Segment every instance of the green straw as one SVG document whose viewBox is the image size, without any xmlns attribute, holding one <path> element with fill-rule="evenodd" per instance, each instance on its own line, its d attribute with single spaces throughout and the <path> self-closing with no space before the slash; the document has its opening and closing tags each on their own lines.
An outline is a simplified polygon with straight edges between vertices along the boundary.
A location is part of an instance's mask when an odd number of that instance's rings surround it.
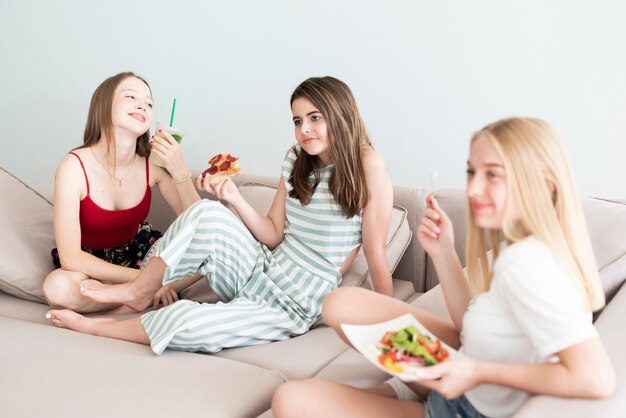
<svg viewBox="0 0 626 418">
<path fill-rule="evenodd" d="M 169 125 L 171 127 L 173 126 L 174 114 L 175 114 L 176 102 L 176 98 L 174 98 L 173 101 L 172 109 L 171 114 Z"/>
</svg>

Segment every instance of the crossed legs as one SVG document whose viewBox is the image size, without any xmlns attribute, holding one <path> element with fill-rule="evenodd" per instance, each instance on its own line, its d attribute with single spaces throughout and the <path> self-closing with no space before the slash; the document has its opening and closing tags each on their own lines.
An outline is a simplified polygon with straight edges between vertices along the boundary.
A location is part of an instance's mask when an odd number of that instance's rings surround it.
<svg viewBox="0 0 626 418">
<path fill-rule="evenodd" d="M 153 296 L 161 286 L 162 277 L 166 266 L 162 259 L 154 256 L 137 278 L 128 283 L 113 285 L 107 285 L 95 280 L 85 280 L 81 283 L 80 290 L 81 294 L 99 304 L 126 305 L 136 311 L 143 311 L 151 305 Z M 51 310 L 45 315 L 53 325 L 83 333 L 119 339 L 149 345 L 151 341 L 142 326 L 140 318 L 120 321 L 110 318 L 91 318 L 83 316 L 69 309 Z"/>
<path fill-rule="evenodd" d="M 140 274 L 132 281 L 124 284 L 108 285 L 95 280 L 85 280 L 81 282 L 80 291 L 82 295 L 98 303 L 104 304 L 108 303 L 128 306 L 138 312 L 145 310 L 152 304 L 153 297 L 160 288 L 165 270 L 167 266 L 163 260 L 159 257 L 152 257 Z"/>
<path fill-rule="evenodd" d="M 115 310 L 122 308 L 119 303 L 99 303 L 87 297 L 80 292 L 80 286 L 83 281 L 88 279 L 88 276 L 82 273 L 60 269 L 56 269 L 47 276 L 43 284 L 43 291 L 48 304 L 53 307 L 59 309 L 63 308 L 70 309 L 76 312 L 85 313 L 90 313 Z"/>
</svg>

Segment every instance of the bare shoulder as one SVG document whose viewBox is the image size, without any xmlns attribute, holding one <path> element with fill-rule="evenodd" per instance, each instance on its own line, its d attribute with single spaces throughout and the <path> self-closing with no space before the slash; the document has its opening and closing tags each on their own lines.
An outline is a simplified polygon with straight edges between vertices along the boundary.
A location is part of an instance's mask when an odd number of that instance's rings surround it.
<svg viewBox="0 0 626 418">
<path fill-rule="evenodd" d="M 56 175 L 67 175 L 72 176 L 80 174 L 82 179 L 82 174 L 81 161 L 74 155 L 70 153 L 67 153 L 60 162 L 57 168 Z M 84 161 L 83 150 L 74 150 L 70 152 L 77 154 Z"/>
<path fill-rule="evenodd" d="M 72 201 L 76 199 L 82 199 L 87 193 L 87 185 L 84 172 L 79 159 L 74 155 L 69 153 L 62 158 L 57 168 L 54 181 L 55 209 L 60 206 L 63 202 Z M 79 156 L 84 161 L 82 150 L 74 150 L 73 152 Z"/>
<path fill-rule="evenodd" d="M 385 161 L 382 155 L 369 146 L 365 146 L 361 148 L 361 159 L 363 166 L 365 170 L 372 169 L 386 169 Z"/>
</svg>

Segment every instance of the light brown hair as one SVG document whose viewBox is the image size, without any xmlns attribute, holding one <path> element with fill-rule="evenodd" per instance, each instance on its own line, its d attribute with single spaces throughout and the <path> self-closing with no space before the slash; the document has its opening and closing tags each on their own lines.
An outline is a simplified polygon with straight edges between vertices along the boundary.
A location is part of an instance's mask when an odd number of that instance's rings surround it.
<svg viewBox="0 0 626 418">
<path fill-rule="evenodd" d="M 143 81 L 150 90 L 149 84 L 141 77 L 131 72 L 122 72 L 105 80 L 97 87 L 92 95 L 91 101 L 84 133 L 84 143 L 80 148 L 88 147 L 97 143 L 104 137 L 107 141 L 107 154 L 113 167 L 115 166 L 115 141 L 112 118 L 112 106 L 116 90 L 120 83 L 127 78 L 133 77 Z M 150 153 L 150 145 L 149 143 L 150 135 L 149 130 L 137 138 L 136 149 L 136 153 L 141 156 L 147 157 Z"/>
<path fill-rule="evenodd" d="M 365 146 L 373 147 L 361 117 L 354 96 L 346 84 L 335 78 L 327 76 L 309 78 L 300 84 L 291 95 L 290 105 L 298 98 L 306 98 L 321 112 L 326 121 L 330 140 L 330 160 L 335 166 L 329 182 L 330 191 L 345 217 L 350 218 L 358 214 L 366 205 L 369 198 L 365 175 L 361 159 L 361 149 Z M 319 170 L 314 163 L 316 157 L 299 150 L 288 181 L 293 188 L 289 193 L 290 197 L 298 199 L 304 206 L 308 204 L 314 191 L 320 180 Z M 309 182 L 309 176 L 313 173 L 315 177 L 314 185 Z"/>
</svg>

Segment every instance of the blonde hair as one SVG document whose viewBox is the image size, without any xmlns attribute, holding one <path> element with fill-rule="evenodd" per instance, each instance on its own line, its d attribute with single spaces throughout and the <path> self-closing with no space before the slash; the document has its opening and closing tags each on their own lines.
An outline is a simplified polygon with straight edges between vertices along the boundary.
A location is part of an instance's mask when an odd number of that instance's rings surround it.
<svg viewBox="0 0 626 418">
<path fill-rule="evenodd" d="M 329 180 L 330 191 L 345 217 L 350 218 L 358 214 L 367 204 L 369 197 L 361 156 L 361 149 L 365 146 L 372 147 L 372 143 L 362 120 L 354 97 L 349 87 L 342 81 L 332 77 L 309 77 L 294 90 L 290 100 L 291 106 L 297 98 L 305 98 L 315 105 L 326 120 L 331 139 L 330 158 L 335 168 Z M 297 199 L 304 205 L 309 204 L 312 194 L 320 180 L 319 168 L 315 166 L 314 161 L 317 157 L 311 156 L 301 150 L 297 155 L 289 180 L 293 188 L 288 195 Z M 311 184 L 308 179 L 312 172 L 315 177 L 315 183 Z"/>
<path fill-rule="evenodd" d="M 489 289 L 493 273 L 487 255 L 487 248 L 492 248 L 494 262 L 498 255 L 499 243 L 504 239 L 514 243 L 532 234 L 548 247 L 556 259 L 579 284 L 591 310 L 598 310 L 604 306 L 605 299 L 585 220 L 568 157 L 562 140 L 549 124 L 539 119 L 527 118 L 511 118 L 498 121 L 485 127 L 473 135 L 471 144 L 479 137 L 486 137 L 490 139 L 503 162 L 506 174 L 507 190 L 511 200 L 517 203 L 518 218 L 514 219 L 506 214 L 512 209 L 507 202 L 502 230 L 487 231 L 474 224 L 471 206 L 468 199 L 468 231 L 466 239 L 466 255 L 468 275 L 471 288 L 475 294 Z"/>
</svg>

